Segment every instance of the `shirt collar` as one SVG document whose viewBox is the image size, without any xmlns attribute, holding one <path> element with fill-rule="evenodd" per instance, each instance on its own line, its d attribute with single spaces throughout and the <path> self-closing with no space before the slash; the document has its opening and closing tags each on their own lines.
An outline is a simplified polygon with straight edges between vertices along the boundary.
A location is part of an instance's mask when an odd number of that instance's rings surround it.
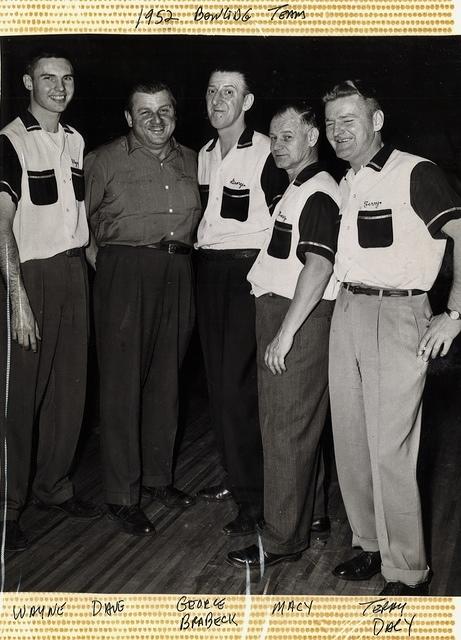
<svg viewBox="0 0 461 640">
<path fill-rule="evenodd" d="M 366 166 L 367 167 L 379 172 L 381 171 L 389 158 L 394 149 L 391 145 L 385 144 L 373 157 Z"/>
<path fill-rule="evenodd" d="M 318 173 L 324 170 L 320 162 L 315 162 L 308 165 L 301 170 L 293 182 L 293 186 L 300 186 L 310 179 Z"/>
<path fill-rule="evenodd" d="M 253 146 L 253 138 L 254 130 L 250 127 L 246 127 L 239 138 L 237 145 L 237 149 L 241 149 Z M 218 140 L 218 135 L 215 135 L 213 139 L 209 145 L 206 149 L 207 152 L 211 152 L 215 147 Z"/>
<path fill-rule="evenodd" d="M 37 120 L 29 110 L 24 110 L 19 116 L 27 131 L 29 132 L 33 131 L 42 130 L 42 128 L 40 124 Z M 66 133 L 73 133 L 72 129 L 67 124 L 60 122 L 61 126 L 62 126 Z"/>
<path fill-rule="evenodd" d="M 129 155 L 135 150 L 139 148 L 146 148 L 136 137 L 131 129 L 126 137 L 127 141 L 127 149 Z M 181 148 L 174 137 L 170 138 L 171 146 L 170 151 L 164 159 L 168 158 L 173 151 L 181 153 Z"/>
</svg>

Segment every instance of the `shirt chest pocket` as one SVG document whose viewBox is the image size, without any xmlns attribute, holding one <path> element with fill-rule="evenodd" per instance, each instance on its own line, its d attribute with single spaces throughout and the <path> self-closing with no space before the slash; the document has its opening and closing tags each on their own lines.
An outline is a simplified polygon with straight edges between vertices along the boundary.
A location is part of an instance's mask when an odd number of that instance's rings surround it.
<svg viewBox="0 0 461 640">
<path fill-rule="evenodd" d="M 221 208 L 221 217 L 227 219 L 233 219 L 244 223 L 248 218 L 250 194 L 250 189 L 234 189 L 224 186 L 223 189 L 223 194 Z"/>
<path fill-rule="evenodd" d="M 27 171 L 30 197 L 33 204 L 41 206 L 55 204 L 58 199 L 57 183 L 55 173 L 53 169 L 51 169 L 44 171 Z"/>
<path fill-rule="evenodd" d="M 383 209 L 379 210 L 367 211 L 360 210 L 358 213 L 357 223 L 358 233 L 358 239 L 359 245 L 363 248 L 382 248 L 391 246 L 393 243 L 393 222 L 392 209 Z"/>
<path fill-rule="evenodd" d="M 272 257 L 280 259 L 287 259 L 289 256 L 291 247 L 292 231 L 292 225 L 284 222 L 276 221 L 273 230 L 271 240 L 267 249 L 267 253 Z"/>
<path fill-rule="evenodd" d="M 77 201 L 83 201 L 85 193 L 84 182 L 84 174 L 82 169 L 71 167 L 72 176 L 72 180 L 74 192 L 76 197 Z"/>
</svg>

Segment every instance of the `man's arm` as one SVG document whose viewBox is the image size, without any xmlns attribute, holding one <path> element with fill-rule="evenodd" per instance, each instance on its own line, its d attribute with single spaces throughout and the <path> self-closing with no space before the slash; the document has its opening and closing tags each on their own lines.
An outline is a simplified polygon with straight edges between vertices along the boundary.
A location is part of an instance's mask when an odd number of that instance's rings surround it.
<svg viewBox="0 0 461 640">
<path fill-rule="evenodd" d="M 285 359 L 292 346 L 295 334 L 301 326 L 322 297 L 332 272 L 333 268 L 332 262 L 319 254 L 305 252 L 306 262 L 298 278 L 294 296 L 286 315 L 276 335 L 266 349 L 265 356 L 265 363 L 274 375 L 281 374 L 286 370 Z"/>
<path fill-rule="evenodd" d="M 428 328 L 420 342 L 418 350 L 418 355 L 425 361 L 438 355 L 445 356 L 448 352 L 454 339 L 461 332 L 461 320 L 452 320 L 445 312 L 439 315 L 434 316 Z M 461 219 L 451 219 L 442 228 L 442 232 L 454 239 L 453 258 L 453 280 L 448 303 L 448 308 L 455 310 L 461 311 Z"/>
<path fill-rule="evenodd" d="M 90 241 L 85 251 L 87 260 L 92 267 L 96 270 L 96 260 L 98 248 L 94 232 L 97 226 L 97 220 L 98 210 L 103 200 L 105 192 L 105 181 L 104 172 L 100 160 L 95 152 L 91 152 L 85 157 L 84 164 L 85 186 L 85 204 L 88 220 L 90 236 Z"/>
<path fill-rule="evenodd" d="M 22 347 L 37 352 L 37 342 L 40 338 L 39 329 L 30 305 L 26 291 L 21 276 L 19 254 L 12 227 L 16 211 L 16 207 L 11 198 L 6 192 L 0 192 L 0 236 L 2 240 L 0 246 L 0 270 L 8 290 L 11 307 L 11 327 L 12 337 Z"/>
</svg>

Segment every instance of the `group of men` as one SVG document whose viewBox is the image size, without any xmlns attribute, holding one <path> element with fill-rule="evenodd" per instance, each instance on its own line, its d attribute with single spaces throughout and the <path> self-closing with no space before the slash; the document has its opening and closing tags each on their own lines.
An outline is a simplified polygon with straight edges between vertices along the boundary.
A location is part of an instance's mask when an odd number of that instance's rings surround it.
<svg viewBox="0 0 461 640">
<path fill-rule="evenodd" d="M 329 529 L 323 494 L 323 464 L 320 441 L 330 396 L 335 451 L 339 482 L 358 555 L 335 568 L 333 574 L 344 580 L 366 580 L 381 571 L 386 583 L 382 595 L 426 595 L 430 576 L 425 554 L 416 470 L 420 435 L 422 396 L 429 357 L 444 356 L 461 328 L 461 201 L 434 163 L 383 144 L 381 133 L 385 116 L 375 96 L 357 81 L 340 82 L 324 96 L 326 135 L 337 156 L 351 165 L 339 186 L 319 161 L 320 124 L 310 104 L 293 102 L 280 109 L 271 120 L 269 138 L 247 126 L 245 116 L 255 100 L 246 75 L 227 67 L 211 72 L 206 93 L 207 114 L 216 134 L 198 154 L 175 141 L 176 101 L 169 87 L 160 81 L 134 86 L 124 112 L 130 132 L 83 157 L 83 140 L 74 128 L 59 121 L 74 93 L 73 66 L 64 54 L 42 52 L 29 63 L 22 81 L 30 94 L 29 108 L 0 132 L 0 267 L 3 275 L 2 350 L 2 389 L 4 408 L 1 482 L 5 548 L 19 551 L 29 545 L 18 519 L 28 498 L 34 430 L 39 437 L 32 493 L 39 507 L 59 509 L 72 517 L 97 518 L 101 509 L 75 498 L 69 476 L 80 432 L 85 398 L 88 327 L 88 289 L 85 256 L 95 269 L 94 318 L 100 381 L 100 431 L 106 513 L 125 533 L 152 536 L 155 527 L 139 505 L 142 493 L 170 508 L 191 507 L 197 499 L 174 486 L 172 465 L 178 414 L 178 374 L 197 318 L 207 378 L 211 421 L 225 474 L 218 485 L 201 489 L 196 496 L 211 503 L 234 499 L 239 512 L 221 531 L 230 537 L 257 534 L 257 543 L 228 553 L 227 562 L 238 567 L 257 567 L 300 559 L 312 536 L 327 537 Z M 446 312 L 433 318 L 427 296 L 440 267 L 448 235 L 454 239 L 454 278 Z M 191 257 L 196 249 L 197 274 L 193 275 Z"/>
</svg>

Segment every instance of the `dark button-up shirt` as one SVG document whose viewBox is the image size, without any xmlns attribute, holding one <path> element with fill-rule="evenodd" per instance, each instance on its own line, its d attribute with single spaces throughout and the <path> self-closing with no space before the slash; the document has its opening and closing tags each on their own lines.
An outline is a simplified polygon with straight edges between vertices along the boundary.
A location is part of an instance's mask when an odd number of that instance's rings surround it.
<svg viewBox="0 0 461 640">
<path fill-rule="evenodd" d="M 90 225 L 99 246 L 115 244 L 135 246 L 144 246 L 161 242 L 177 242 L 192 246 L 201 213 L 200 197 L 197 182 L 197 158 L 196 153 L 172 140 L 172 147 L 165 159 L 160 160 L 141 144 L 131 132 L 130 133 L 91 152 L 85 159 L 86 202 Z"/>
</svg>

